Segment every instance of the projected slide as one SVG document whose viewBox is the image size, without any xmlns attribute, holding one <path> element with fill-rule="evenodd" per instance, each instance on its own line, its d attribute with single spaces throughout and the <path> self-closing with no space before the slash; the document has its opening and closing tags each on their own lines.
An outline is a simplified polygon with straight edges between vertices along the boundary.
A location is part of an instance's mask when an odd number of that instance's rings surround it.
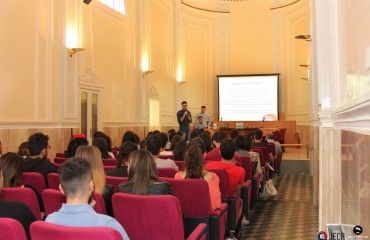
<svg viewBox="0 0 370 240">
<path fill-rule="evenodd" d="M 279 74 L 272 74 L 270 75 L 251 75 L 229 76 L 218 76 L 219 102 L 219 121 L 278 121 L 278 96 Z"/>
</svg>

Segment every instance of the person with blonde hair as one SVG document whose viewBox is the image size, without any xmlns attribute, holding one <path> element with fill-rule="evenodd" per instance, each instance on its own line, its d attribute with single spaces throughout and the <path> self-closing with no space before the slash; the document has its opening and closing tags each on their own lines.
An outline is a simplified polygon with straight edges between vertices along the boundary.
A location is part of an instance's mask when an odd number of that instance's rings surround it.
<svg viewBox="0 0 370 240">
<path fill-rule="evenodd" d="M 93 146 L 84 145 L 77 148 L 76 152 L 75 157 L 80 157 L 85 159 L 89 162 L 91 166 L 91 170 L 93 174 L 93 178 L 95 189 L 95 191 L 103 196 L 105 202 L 107 213 L 108 215 L 113 216 L 113 212 L 111 200 L 114 190 L 112 186 L 105 183 L 105 174 L 101 157 L 101 152 L 97 147 Z"/>
<path fill-rule="evenodd" d="M 158 177 L 156 164 L 152 154 L 147 150 L 143 149 L 139 149 L 131 153 L 129 158 L 128 165 L 128 174 L 129 178 L 128 182 L 119 185 L 118 192 L 121 192 L 139 195 L 172 195 L 172 190 L 170 185 L 168 182 L 159 180 Z"/>
</svg>

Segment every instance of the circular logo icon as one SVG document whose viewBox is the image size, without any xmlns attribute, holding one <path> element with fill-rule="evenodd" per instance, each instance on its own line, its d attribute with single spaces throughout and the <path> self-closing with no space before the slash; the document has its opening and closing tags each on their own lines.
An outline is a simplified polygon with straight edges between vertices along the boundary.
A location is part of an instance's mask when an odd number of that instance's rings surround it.
<svg viewBox="0 0 370 240">
<path fill-rule="evenodd" d="M 353 229 L 354 234 L 359 235 L 363 232 L 363 231 L 362 227 L 357 225 L 357 227 L 356 225 Z"/>
<path fill-rule="evenodd" d="M 324 231 L 320 231 L 319 233 L 318 231 L 317 238 L 319 240 L 327 240 L 328 238 L 327 237 L 327 233 Z"/>
</svg>

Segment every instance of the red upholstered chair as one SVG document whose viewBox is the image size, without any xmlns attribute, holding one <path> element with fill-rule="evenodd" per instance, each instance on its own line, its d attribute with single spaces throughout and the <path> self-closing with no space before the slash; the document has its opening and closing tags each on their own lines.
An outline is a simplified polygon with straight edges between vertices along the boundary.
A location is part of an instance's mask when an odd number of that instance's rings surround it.
<svg viewBox="0 0 370 240">
<path fill-rule="evenodd" d="M 250 157 L 242 156 L 240 156 L 241 163 L 243 168 L 245 169 L 246 175 L 244 186 L 242 189 L 241 194 L 241 196 L 243 200 L 243 211 L 245 215 L 248 215 L 251 203 L 253 186 L 252 177 L 252 165 Z"/>
<path fill-rule="evenodd" d="M 56 153 L 56 157 L 59 157 L 64 158 L 64 153 Z"/>
<path fill-rule="evenodd" d="M 103 166 L 105 172 L 112 170 L 116 168 L 116 166 Z"/>
<path fill-rule="evenodd" d="M 25 172 L 22 174 L 21 183 L 24 184 L 28 184 L 32 186 L 41 194 L 42 194 L 43 190 L 44 190 L 48 187 L 46 187 L 45 179 L 41 173 L 35 172 Z"/>
<path fill-rule="evenodd" d="M 26 234 L 24 229 L 20 222 L 11 218 L 0 218 L 0 234 L 1 232 L 0 238 L 5 240 L 9 239 L 10 240 L 27 240 Z"/>
<path fill-rule="evenodd" d="M 49 173 L 47 177 L 48 184 L 48 188 L 50 189 L 59 190 L 59 186 L 60 182 L 58 173 Z"/>
<path fill-rule="evenodd" d="M 172 154 L 170 155 L 159 155 L 158 157 L 162 159 L 173 159 L 173 155 Z"/>
<path fill-rule="evenodd" d="M 109 176 L 105 176 L 106 184 L 112 185 L 114 189 L 114 190 L 116 193 L 119 185 L 128 181 L 128 177 L 117 177 Z"/>
<path fill-rule="evenodd" d="M 227 204 L 223 202 L 219 209 L 215 210 L 211 209 L 211 203 L 208 184 L 204 179 L 182 179 L 160 178 L 170 183 L 175 197 L 179 199 L 185 219 L 185 234 L 188 235 L 197 227 L 199 223 L 206 223 L 208 226 L 208 239 L 221 240 L 225 239 L 226 224 L 227 218 Z"/>
<path fill-rule="evenodd" d="M 253 153 L 254 152 L 257 152 L 259 154 L 260 162 L 261 167 L 264 167 L 265 165 L 265 158 L 263 152 L 263 150 L 258 148 L 252 148 Z"/>
<path fill-rule="evenodd" d="M 31 236 L 32 240 L 51 240 L 49 239 L 58 240 L 76 240 L 74 239 L 89 240 L 122 240 L 122 236 L 116 229 L 109 227 L 79 227 L 63 226 L 41 221 L 37 221 L 32 223 L 30 228 Z"/>
<path fill-rule="evenodd" d="M 216 173 L 219 178 L 220 182 L 219 184 L 220 186 L 221 197 L 222 201 L 228 204 L 228 230 L 231 232 L 235 232 L 237 228 L 240 219 L 239 215 L 239 211 L 241 202 L 241 192 L 234 192 L 230 197 L 229 190 L 229 183 L 228 176 L 226 170 L 222 169 L 209 169 L 207 170 Z"/>
<path fill-rule="evenodd" d="M 45 214 L 48 215 L 54 212 L 59 210 L 61 208 L 62 204 L 66 202 L 66 198 L 60 191 L 52 189 L 47 189 L 42 193 L 45 210 Z M 104 214 L 106 214 L 105 202 L 101 194 L 95 193 L 93 198 L 96 202 L 94 209 L 97 213 Z"/>
<path fill-rule="evenodd" d="M 184 230 L 181 209 L 179 201 L 176 197 L 169 195 L 145 195 L 147 196 L 119 193 L 115 193 L 112 198 L 112 200 L 114 215 L 117 220 L 125 229 L 128 235 L 131 239 L 150 240 L 156 239 L 167 240 L 184 240 Z M 206 224 L 199 224 L 192 234 L 190 235 L 188 239 L 205 239 L 207 234 L 206 229 Z"/>
<path fill-rule="evenodd" d="M 54 164 L 63 164 L 64 162 L 68 160 L 68 158 L 60 157 L 55 157 L 54 160 Z"/>
<path fill-rule="evenodd" d="M 103 166 L 117 166 L 117 159 L 103 159 Z"/>
<path fill-rule="evenodd" d="M 280 131 L 280 140 L 279 140 L 281 144 L 284 144 L 285 142 L 285 138 L 286 128 L 281 128 Z M 283 146 L 282 148 L 283 152 L 285 152 L 285 148 Z"/>
<path fill-rule="evenodd" d="M 62 164 L 60 164 L 54 163 L 54 164 L 58 170 L 60 168 Z"/>
<path fill-rule="evenodd" d="M 179 171 L 183 170 L 183 169 L 185 162 L 184 161 L 174 160 L 175 163 L 178 167 Z"/>
<path fill-rule="evenodd" d="M 177 172 L 174 168 L 159 168 L 157 169 L 158 175 L 159 177 L 174 178 L 174 177 Z"/>
<path fill-rule="evenodd" d="M 112 148 L 112 152 L 116 158 L 118 157 L 119 149 L 120 148 Z"/>
<path fill-rule="evenodd" d="M 26 188 L 4 188 L 2 189 L 2 193 L 0 195 L 0 200 L 22 202 L 28 206 L 35 216 L 36 220 L 41 220 L 41 216 L 39 204 L 35 193 L 32 189 L 28 188 L 24 187 Z"/>
</svg>

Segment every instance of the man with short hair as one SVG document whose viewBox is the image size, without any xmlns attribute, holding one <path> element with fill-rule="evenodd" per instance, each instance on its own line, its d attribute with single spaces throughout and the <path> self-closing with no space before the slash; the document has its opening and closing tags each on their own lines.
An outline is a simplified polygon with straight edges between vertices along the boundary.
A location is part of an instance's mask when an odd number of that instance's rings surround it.
<svg viewBox="0 0 370 240">
<path fill-rule="evenodd" d="M 37 172 L 41 173 L 44 177 L 47 184 L 47 175 L 50 173 L 57 173 L 57 169 L 55 165 L 46 160 L 46 158 L 48 155 L 48 150 L 51 148 L 48 143 L 49 137 L 40 132 L 39 132 L 30 136 L 28 140 L 29 144 L 30 157 L 25 158 L 25 172 Z"/>
<path fill-rule="evenodd" d="M 207 128 L 207 124 L 204 120 L 202 116 L 198 116 L 197 118 L 197 122 L 195 124 L 197 129 L 203 129 Z"/>
<path fill-rule="evenodd" d="M 191 112 L 187 110 L 187 108 L 188 106 L 186 101 L 182 101 L 181 106 L 182 104 L 182 109 L 177 112 L 177 120 L 179 124 L 179 130 L 181 133 L 183 140 L 187 141 L 189 140 L 190 126 L 189 124 L 192 122 Z"/>
<path fill-rule="evenodd" d="M 222 141 L 222 140 L 226 139 L 226 134 L 223 132 L 219 131 L 215 133 L 214 133 L 212 137 L 212 143 L 215 147 L 215 148 L 206 154 L 205 161 L 221 161 L 222 157 L 220 151 L 220 145 Z M 234 155 L 235 160 L 239 162 L 240 162 L 240 158 L 238 154 L 236 152 Z"/>
<path fill-rule="evenodd" d="M 162 142 L 161 137 L 157 134 L 155 135 L 149 136 L 146 140 L 146 144 L 145 148 L 152 154 L 155 160 L 157 168 L 173 168 L 177 171 L 178 171 L 178 167 L 173 160 L 169 159 L 163 159 L 159 158 L 159 156 L 162 146 Z"/>
<path fill-rule="evenodd" d="M 90 200 L 94 193 L 94 185 L 90 163 L 85 159 L 77 157 L 73 157 L 63 163 L 59 170 L 59 178 L 61 183 L 59 186 L 60 190 L 66 197 L 66 203 L 62 205 L 60 210 L 49 215 L 45 221 L 55 224 L 67 226 L 86 227 L 92 227 L 96 226 L 109 227 L 116 229 L 122 236 L 124 240 L 129 239 L 126 232 L 120 224 L 112 217 L 105 215 L 96 213 L 93 208 L 89 203 Z"/>
<path fill-rule="evenodd" d="M 200 115 L 201 117 L 202 115 L 203 120 L 208 127 L 208 123 L 212 120 L 211 119 L 207 112 L 206 111 L 206 106 L 202 105 L 204 106 L 201 106 L 201 112 L 196 115 L 196 119 L 198 119 Z"/>
</svg>

